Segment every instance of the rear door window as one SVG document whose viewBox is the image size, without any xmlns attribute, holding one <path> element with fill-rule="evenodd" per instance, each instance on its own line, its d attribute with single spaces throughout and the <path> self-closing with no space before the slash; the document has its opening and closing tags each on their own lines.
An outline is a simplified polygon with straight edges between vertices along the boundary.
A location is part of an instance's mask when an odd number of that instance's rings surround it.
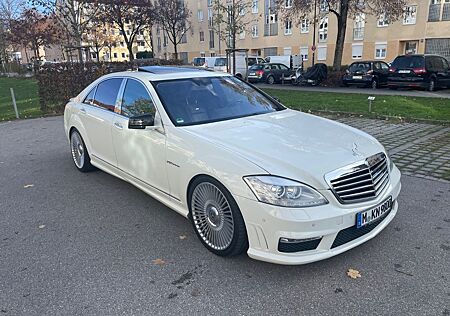
<svg viewBox="0 0 450 316">
<path fill-rule="evenodd" d="M 113 79 L 108 79 L 101 82 L 98 86 L 95 94 L 95 98 L 93 104 L 100 107 L 114 112 L 116 102 L 118 93 L 123 79 L 121 78 L 111 78 Z"/>
<path fill-rule="evenodd" d="M 400 56 L 395 59 L 392 65 L 393 68 L 402 69 L 407 69 L 422 68 L 425 66 L 424 63 L 424 57 L 420 56 Z"/>
</svg>

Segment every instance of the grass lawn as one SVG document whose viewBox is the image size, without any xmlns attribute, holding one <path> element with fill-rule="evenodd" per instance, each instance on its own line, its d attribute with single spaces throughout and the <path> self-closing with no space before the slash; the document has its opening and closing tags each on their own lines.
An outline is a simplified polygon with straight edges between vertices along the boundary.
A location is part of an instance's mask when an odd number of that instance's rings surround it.
<svg viewBox="0 0 450 316">
<path fill-rule="evenodd" d="M 24 118 L 37 117 L 41 115 L 39 104 L 37 85 L 36 81 L 32 79 L 12 78 L 0 77 L 0 121 L 5 120 L 14 119 L 15 115 L 10 92 L 10 88 L 14 89 L 15 96 L 20 118 Z"/>
<path fill-rule="evenodd" d="M 387 116 L 400 117 L 410 119 L 425 119 L 446 121 L 450 121 L 450 99 L 438 98 L 395 96 L 385 96 L 377 95 L 375 100 L 372 104 L 372 113 L 369 113 L 367 99 L 369 95 L 363 94 L 325 93 L 321 92 L 295 91 L 268 89 L 264 89 L 265 92 L 280 99 L 282 103 L 288 107 L 304 111 L 335 111 L 361 114 L 368 117 L 380 115 Z"/>
</svg>

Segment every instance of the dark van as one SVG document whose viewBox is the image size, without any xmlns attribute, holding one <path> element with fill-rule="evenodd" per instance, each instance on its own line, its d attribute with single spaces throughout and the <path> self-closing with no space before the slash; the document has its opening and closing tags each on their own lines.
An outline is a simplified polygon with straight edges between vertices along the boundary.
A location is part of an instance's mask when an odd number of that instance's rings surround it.
<svg viewBox="0 0 450 316">
<path fill-rule="evenodd" d="M 429 91 L 433 91 L 438 88 L 445 88 L 450 87 L 450 71 L 449 62 L 444 57 L 437 55 L 403 55 L 396 58 L 389 69 L 388 88 L 395 89 L 402 87 L 423 88 Z"/>
</svg>

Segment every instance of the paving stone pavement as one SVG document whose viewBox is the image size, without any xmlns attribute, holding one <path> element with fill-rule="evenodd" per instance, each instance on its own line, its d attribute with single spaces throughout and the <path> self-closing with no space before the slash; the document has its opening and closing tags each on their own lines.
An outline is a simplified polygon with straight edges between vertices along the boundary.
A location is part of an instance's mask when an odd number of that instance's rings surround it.
<svg viewBox="0 0 450 316">
<path fill-rule="evenodd" d="M 392 158 L 403 174 L 424 178 L 443 181 L 450 182 L 450 127 L 421 123 L 394 123 L 390 121 L 360 118 L 356 117 L 348 117 L 326 116 L 329 118 L 365 131 L 378 139 L 385 147 L 389 152 Z"/>
</svg>

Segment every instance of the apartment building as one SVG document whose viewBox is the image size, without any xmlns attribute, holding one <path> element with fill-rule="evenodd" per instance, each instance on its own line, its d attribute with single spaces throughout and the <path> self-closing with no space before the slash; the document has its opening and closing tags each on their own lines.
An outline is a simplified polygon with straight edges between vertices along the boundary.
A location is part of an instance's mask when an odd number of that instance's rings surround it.
<svg viewBox="0 0 450 316">
<path fill-rule="evenodd" d="M 382 16 L 372 16 L 361 14 L 352 17 L 348 20 L 343 60 L 343 64 L 349 64 L 360 59 L 377 59 L 391 62 L 398 54 L 421 53 L 436 53 L 450 58 L 450 0 L 410 0 L 404 10 L 404 15 L 397 21 L 389 21 Z M 298 24 L 284 20 L 275 8 L 275 0 L 251 0 L 252 7 L 244 13 L 248 19 L 246 30 L 237 36 L 237 48 L 249 48 L 249 53 L 260 56 L 279 55 L 303 55 L 307 65 L 312 63 L 313 49 L 316 62 L 323 62 L 329 65 L 333 63 L 337 25 L 336 17 L 327 10 L 325 3 L 318 2 L 315 43 L 313 39 L 314 35 L 314 25 L 313 18 L 303 20 Z M 211 0 L 185 0 L 186 5 L 192 13 L 191 28 L 179 46 L 180 58 L 189 61 L 198 56 L 209 56 L 224 55 L 226 47 L 226 39 L 219 39 L 212 27 L 214 11 Z M 161 30 L 154 28 L 155 57 L 168 58 L 173 54 L 173 48 Z M 287 10 L 292 4 L 292 0 L 285 0 Z"/>
</svg>

